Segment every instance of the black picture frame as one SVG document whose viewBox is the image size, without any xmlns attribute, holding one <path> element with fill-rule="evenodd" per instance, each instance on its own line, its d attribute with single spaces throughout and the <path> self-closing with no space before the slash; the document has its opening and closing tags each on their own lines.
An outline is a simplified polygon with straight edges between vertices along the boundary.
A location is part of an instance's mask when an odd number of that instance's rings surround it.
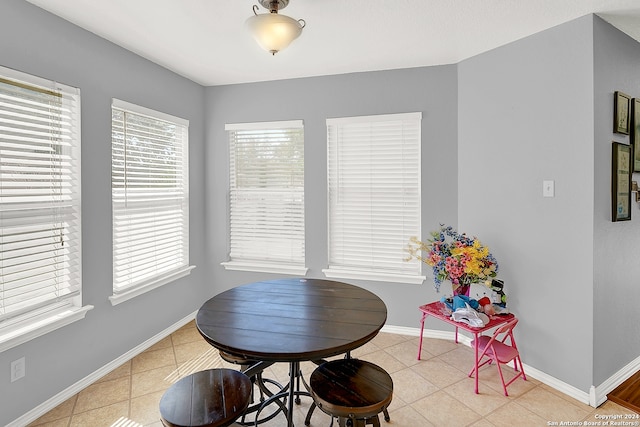
<svg viewBox="0 0 640 427">
<path fill-rule="evenodd" d="M 614 141 L 612 144 L 612 222 L 631 220 L 631 178 L 632 160 L 631 162 L 632 148 L 630 145 Z"/>
<path fill-rule="evenodd" d="M 629 134 L 630 111 L 631 97 L 620 91 L 615 91 L 614 96 L 614 133 Z"/>
<path fill-rule="evenodd" d="M 630 130 L 631 144 L 633 148 L 633 172 L 640 172 L 640 98 L 633 98 L 631 102 L 631 126 Z"/>
</svg>

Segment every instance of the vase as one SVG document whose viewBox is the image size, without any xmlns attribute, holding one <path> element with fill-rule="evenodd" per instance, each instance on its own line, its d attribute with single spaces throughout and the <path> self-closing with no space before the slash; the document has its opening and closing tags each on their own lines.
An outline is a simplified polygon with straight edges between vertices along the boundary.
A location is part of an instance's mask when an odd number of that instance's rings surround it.
<svg viewBox="0 0 640 427">
<path fill-rule="evenodd" d="M 470 293 L 470 290 L 471 286 L 469 285 L 457 284 L 459 285 L 453 284 L 452 285 L 453 296 L 459 295 L 463 295 L 468 297 Z"/>
</svg>

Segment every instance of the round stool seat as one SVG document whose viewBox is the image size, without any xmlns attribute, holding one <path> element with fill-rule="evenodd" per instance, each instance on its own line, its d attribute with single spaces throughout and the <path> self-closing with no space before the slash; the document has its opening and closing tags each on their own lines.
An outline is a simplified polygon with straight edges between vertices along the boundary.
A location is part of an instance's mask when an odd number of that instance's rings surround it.
<svg viewBox="0 0 640 427">
<path fill-rule="evenodd" d="M 181 379 L 170 387 L 161 398 L 159 406 L 161 418 L 164 425 L 168 427 L 222 427 L 231 425 L 247 408 L 251 397 L 252 383 L 246 375 L 236 370 L 220 368 L 197 372 Z"/>
<path fill-rule="evenodd" d="M 310 377 L 310 392 L 318 407 L 324 412 L 330 415 L 341 418 L 364 419 L 376 416 L 387 408 L 392 399 L 393 383 L 389 374 L 380 367 L 372 363 L 357 359 L 341 359 L 324 363 L 314 370 Z"/>
<path fill-rule="evenodd" d="M 227 352 L 219 350 L 219 354 L 223 360 L 227 361 L 227 362 L 239 365 L 252 365 L 258 362 L 256 360 L 248 359 L 242 356 Z"/>
</svg>

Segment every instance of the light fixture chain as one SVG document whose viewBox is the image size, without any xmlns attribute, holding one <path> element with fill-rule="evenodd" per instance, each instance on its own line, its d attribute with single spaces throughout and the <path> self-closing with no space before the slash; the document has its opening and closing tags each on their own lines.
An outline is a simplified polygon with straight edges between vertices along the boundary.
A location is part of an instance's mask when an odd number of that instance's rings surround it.
<svg viewBox="0 0 640 427">
<path fill-rule="evenodd" d="M 285 8 L 289 4 L 289 0 L 259 0 L 259 3 L 266 9 L 267 9 L 272 13 L 276 13 L 280 10 Z"/>
</svg>

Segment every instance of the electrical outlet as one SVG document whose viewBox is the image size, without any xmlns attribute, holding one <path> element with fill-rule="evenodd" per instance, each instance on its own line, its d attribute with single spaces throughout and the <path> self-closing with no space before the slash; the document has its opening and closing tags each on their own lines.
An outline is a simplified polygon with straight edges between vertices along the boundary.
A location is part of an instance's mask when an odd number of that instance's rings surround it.
<svg viewBox="0 0 640 427">
<path fill-rule="evenodd" d="M 19 359 L 11 362 L 11 383 L 25 376 L 26 375 L 25 356 Z"/>
</svg>

